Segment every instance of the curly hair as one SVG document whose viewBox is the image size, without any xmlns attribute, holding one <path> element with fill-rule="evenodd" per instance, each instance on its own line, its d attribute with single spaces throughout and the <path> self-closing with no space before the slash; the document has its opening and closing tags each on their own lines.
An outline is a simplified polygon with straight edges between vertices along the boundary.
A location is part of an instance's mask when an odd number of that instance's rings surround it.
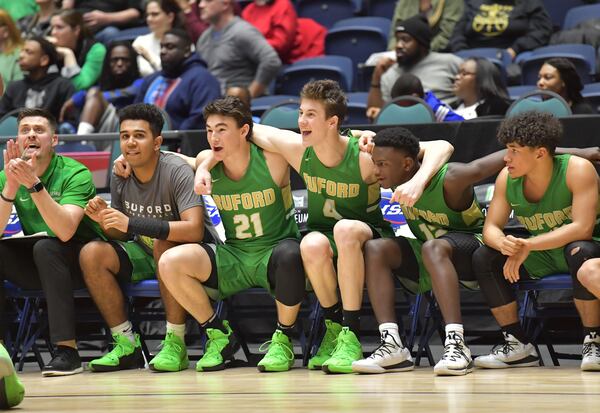
<svg viewBox="0 0 600 413">
<path fill-rule="evenodd" d="M 375 147 L 392 147 L 404 151 L 409 156 L 416 160 L 420 150 L 419 139 L 408 129 L 401 127 L 393 127 L 380 130 L 375 136 L 374 139 Z"/>
<path fill-rule="evenodd" d="M 545 147 L 553 156 L 556 148 L 563 135 L 563 130 L 561 122 L 551 114 L 534 111 L 527 111 L 512 117 L 508 117 L 502 121 L 497 132 L 497 136 L 500 143 L 504 145 L 515 143 L 521 146 L 534 147 Z"/>
<path fill-rule="evenodd" d="M 226 97 L 215 100 L 206 105 L 203 111 L 203 115 L 205 120 L 211 115 L 219 115 L 232 118 L 235 120 L 238 127 L 239 128 L 246 124 L 249 126 L 249 130 L 245 140 L 250 140 L 252 136 L 253 123 L 251 110 L 240 98 L 233 96 L 226 96 Z"/>
<path fill-rule="evenodd" d="M 304 85 L 300 93 L 300 98 L 319 101 L 324 104 L 326 117 L 329 118 L 334 115 L 338 117 L 338 128 L 340 127 L 346 116 L 347 112 L 347 99 L 344 92 L 336 81 L 330 80 L 315 80 Z"/>
</svg>

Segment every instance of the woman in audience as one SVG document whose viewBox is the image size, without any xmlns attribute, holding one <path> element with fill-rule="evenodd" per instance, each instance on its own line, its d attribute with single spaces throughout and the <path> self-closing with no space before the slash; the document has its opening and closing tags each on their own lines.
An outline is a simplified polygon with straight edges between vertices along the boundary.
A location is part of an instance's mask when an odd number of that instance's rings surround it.
<svg viewBox="0 0 600 413">
<path fill-rule="evenodd" d="M 35 2 L 39 8 L 37 13 L 23 17 L 18 21 L 18 25 L 23 35 L 32 36 L 46 36 L 50 34 L 51 27 L 50 24 L 50 20 L 53 14 L 57 11 L 56 0 L 35 0 Z"/>
<path fill-rule="evenodd" d="M 397 2 L 392 20 L 392 25 L 390 30 L 388 50 L 395 50 L 397 42 L 395 36 L 397 24 L 417 14 L 423 14 L 426 16 L 433 35 L 430 47 L 432 51 L 442 51 L 446 49 L 451 35 L 455 26 L 463 14 L 464 4 L 464 0 L 403 0 Z"/>
<path fill-rule="evenodd" d="M 454 89 L 454 93 L 460 100 L 460 104 L 453 110 L 467 120 L 483 116 L 498 115 L 504 115 L 510 104 L 508 94 L 500 71 L 495 64 L 484 58 L 478 57 L 472 57 L 464 61 L 461 65 L 458 73 L 455 78 Z"/>
<path fill-rule="evenodd" d="M 106 52 L 105 46 L 95 41 L 87 27 L 85 26 L 82 14 L 72 9 L 66 9 L 51 17 L 51 40 L 57 48 L 63 59 L 62 76 L 70 79 L 77 90 L 88 89 L 97 82 L 100 76 Z"/>
<path fill-rule="evenodd" d="M 596 113 L 593 107 L 586 101 L 581 94 L 583 87 L 581 80 L 572 62 L 564 58 L 552 58 L 544 62 L 539 72 L 537 85 L 538 89 L 551 91 L 556 93 L 565 99 L 570 106 L 573 114 L 592 114 Z"/>
<path fill-rule="evenodd" d="M 10 15 L 4 10 L 0 8 L 0 74 L 5 85 L 14 80 L 22 79 L 23 75 L 18 64 L 20 49 L 23 43 L 20 33 Z"/>
<path fill-rule="evenodd" d="M 552 23 L 541 0 L 466 0 L 464 14 L 456 25 L 449 43 L 450 49 L 454 52 L 465 49 L 486 47 L 506 49 L 513 59 L 517 54 L 543 46 L 547 44 L 552 33 Z"/>
<path fill-rule="evenodd" d="M 146 21 L 151 33 L 137 37 L 133 43 L 133 47 L 138 53 L 138 65 L 142 76 L 146 76 L 156 71 L 161 69 L 160 52 L 160 40 L 164 33 L 174 27 L 182 27 L 182 23 L 180 17 L 181 10 L 178 4 L 175 0 L 148 0 L 145 7 Z"/>
</svg>

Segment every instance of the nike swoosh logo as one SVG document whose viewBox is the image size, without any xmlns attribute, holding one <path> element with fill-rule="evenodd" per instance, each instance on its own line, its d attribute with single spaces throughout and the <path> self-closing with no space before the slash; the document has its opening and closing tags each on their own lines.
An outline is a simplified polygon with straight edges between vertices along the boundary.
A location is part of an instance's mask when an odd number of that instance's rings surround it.
<svg viewBox="0 0 600 413">
<path fill-rule="evenodd" d="M 29 198 L 24 198 L 20 197 L 19 199 L 21 202 L 25 202 L 29 200 Z"/>
<path fill-rule="evenodd" d="M 212 179 L 211 182 L 213 183 L 217 182 L 221 180 L 221 178 L 217 178 L 219 179 Z"/>
<path fill-rule="evenodd" d="M 511 203 L 511 205 L 510 203 L 511 207 L 517 207 L 521 205 L 519 204 L 515 204 Z"/>
</svg>

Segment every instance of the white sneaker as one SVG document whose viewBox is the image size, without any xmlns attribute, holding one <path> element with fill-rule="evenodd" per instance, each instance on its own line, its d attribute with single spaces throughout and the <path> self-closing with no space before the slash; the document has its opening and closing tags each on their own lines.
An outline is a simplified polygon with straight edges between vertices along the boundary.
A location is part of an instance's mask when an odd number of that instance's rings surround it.
<svg viewBox="0 0 600 413">
<path fill-rule="evenodd" d="M 524 344 L 519 341 L 513 336 L 507 333 L 503 332 L 505 342 L 501 345 L 494 347 L 489 355 L 477 357 L 474 361 L 475 367 L 486 368 L 493 368 L 498 369 L 502 368 L 523 367 L 539 366 L 539 357 L 533 344 Z"/>
<path fill-rule="evenodd" d="M 360 373 L 378 373 L 406 371 L 414 369 L 414 364 L 409 350 L 401 345 L 387 330 L 383 330 L 381 334 L 381 344 L 369 357 L 361 360 L 354 361 L 352 364 L 352 371 Z"/>
<path fill-rule="evenodd" d="M 462 336 L 454 331 L 450 331 L 445 339 L 444 352 L 443 356 L 434 368 L 434 373 L 437 375 L 465 375 L 473 370 L 474 366 L 470 350 L 466 345 Z"/>
<path fill-rule="evenodd" d="M 591 332 L 589 336 L 588 334 L 584 339 L 582 354 L 581 371 L 600 371 L 600 337 L 595 332 Z"/>
</svg>

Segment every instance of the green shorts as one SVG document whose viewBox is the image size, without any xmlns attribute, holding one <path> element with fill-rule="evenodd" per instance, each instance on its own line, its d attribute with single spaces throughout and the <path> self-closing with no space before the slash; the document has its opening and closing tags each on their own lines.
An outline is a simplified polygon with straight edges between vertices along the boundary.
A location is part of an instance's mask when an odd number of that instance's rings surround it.
<svg viewBox="0 0 600 413">
<path fill-rule="evenodd" d="M 523 264 L 528 273 L 533 278 L 542 278 L 549 275 L 561 273 L 569 273 L 569 268 L 564 255 L 563 248 L 558 248 L 554 249 L 541 251 L 531 251 L 529 255 Z"/>
<path fill-rule="evenodd" d="M 126 241 L 114 241 L 126 254 L 132 266 L 132 271 L 130 277 L 130 282 L 138 282 L 143 280 L 156 278 L 156 265 L 153 256 L 148 254 L 142 246 L 136 242 L 132 241 L 124 242 Z"/>
</svg>

